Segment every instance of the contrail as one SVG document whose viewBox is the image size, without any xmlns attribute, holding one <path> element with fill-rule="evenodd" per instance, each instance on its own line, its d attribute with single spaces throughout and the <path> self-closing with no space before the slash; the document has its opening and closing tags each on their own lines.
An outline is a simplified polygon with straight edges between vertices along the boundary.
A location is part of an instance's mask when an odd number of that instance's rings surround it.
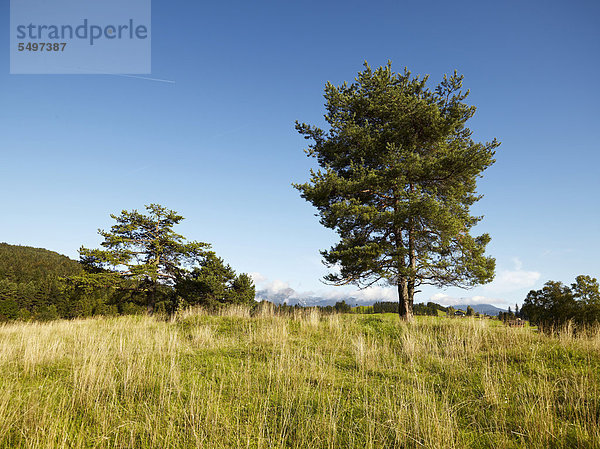
<svg viewBox="0 0 600 449">
<path fill-rule="evenodd" d="M 163 82 L 173 84 L 177 83 L 176 82 L 172 80 L 161 79 L 148 77 L 139 76 L 135 75 L 117 74 L 113 74 L 111 75 L 118 76 L 126 77 L 154 81 Z"/>
<path fill-rule="evenodd" d="M 82 74 L 95 75 L 108 75 L 125 77 L 134 78 L 153 81 L 162 82 L 171 84 L 175 84 L 176 82 L 172 80 L 160 79 L 156 78 L 125 74 L 111 73 L 94 72 L 88 68 L 78 67 L 72 67 L 64 66 L 66 69 L 78 71 Z"/>
</svg>

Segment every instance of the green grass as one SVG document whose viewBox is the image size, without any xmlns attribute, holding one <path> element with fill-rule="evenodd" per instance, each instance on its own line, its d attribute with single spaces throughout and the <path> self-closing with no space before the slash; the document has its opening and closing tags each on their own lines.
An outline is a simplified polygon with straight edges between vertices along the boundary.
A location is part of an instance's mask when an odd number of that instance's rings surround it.
<svg viewBox="0 0 600 449">
<path fill-rule="evenodd" d="M 490 320 L 419 317 L 411 324 L 400 323 L 396 315 L 344 315 L 322 316 L 311 309 L 286 318 L 267 313 L 252 318 L 245 309 L 234 309 L 217 316 L 190 311 L 169 322 L 147 317 L 127 317 L 31 324 L 11 324 L 0 327 L 0 447 L 14 447 L 249 448 L 374 448 L 395 447 L 418 448 L 525 448 L 600 447 L 600 333 L 576 337 L 567 330 L 557 338 L 542 335 L 529 328 L 509 328 Z"/>
</svg>

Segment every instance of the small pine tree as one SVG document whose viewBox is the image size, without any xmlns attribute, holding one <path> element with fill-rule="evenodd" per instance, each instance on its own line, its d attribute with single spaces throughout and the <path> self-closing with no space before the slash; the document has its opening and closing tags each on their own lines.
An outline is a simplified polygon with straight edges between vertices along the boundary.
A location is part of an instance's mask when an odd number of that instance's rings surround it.
<svg viewBox="0 0 600 449">
<path fill-rule="evenodd" d="M 205 256 L 210 245 L 200 242 L 187 242 L 184 237 L 174 232 L 172 228 L 185 218 L 181 215 L 158 204 L 146 205 L 147 214 L 140 213 L 136 210 L 130 211 L 123 210 L 119 216 L 110 215 L 116 222 L 109 231 L 98 230 L 104 240 L 100 245 L 105 249 L 91 249 L 80 247 L 80 260 L 91 279 L 104 277 L 113 284 L 122 279 L 130 280 L 127 287 L 145 293 L 147 313 L 153 314 L 162 286 L 173 286 L 178 276 L 186 266 L 192 265 Z"/>
</svg>

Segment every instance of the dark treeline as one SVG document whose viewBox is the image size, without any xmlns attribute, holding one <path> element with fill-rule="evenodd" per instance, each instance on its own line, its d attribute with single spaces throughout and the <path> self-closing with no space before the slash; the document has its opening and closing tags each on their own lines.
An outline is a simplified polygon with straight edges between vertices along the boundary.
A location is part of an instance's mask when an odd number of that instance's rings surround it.
<svg viewBox="0 0 600 449">
<path fill-rule="evenodd" d="M 509 322 L 512 322 L 516 320 L 520 320 L 525 317 L 524 316 L 520 311 L 520 310 L 517 304 L 515 304 L 515 307 L 514 312 L 509 306 L 507 311 L 498 313 L 497 318 L 505 323 Z"/>
<path fill-rule="evenodd" d="M 288 315 L 292 314 L 296 311 L 313 308 L 324 314 L 345 313 L 354 313 L 356 308 L 354 308 L 343 300 L 337 302 L 333 305 L 321 306 L 323 305 L 308 306 L 297 304 L 292 305 L 284 303 L 277 304 L 266 300 L 257 303 L 255 309 L 254 307 L 253 312 L 264 310 L 269 310 L 275 314 L 284 315 Z"/>
<path fill-rule="evenodd" d="M 44 249 L 0 243 L 0 321 L 19 320 L 46 320 L 95 316 L 145 313 L 147 309 L 147 291 L 140 287 L 141 281 L 133 279 L 120 279 L 118 283 L 96 282 L 85 270 L 85 266 L 63 255 Z M 227 264 L 213 253 L 208 253 L 197 268 L 184 273 L 171 285 L 160 285 L 156 294 L 156 312 L 172 313 L 178 309 L 198 305 L 209 308 L 216 308 L 223 304 L 254 302 L 254 284 L 247 274 L 238 274 Z"/>
<path fill-rule="evenodd" d="M 421 303 L 414 305 L 414 311 L 415 315 L 438 316 L 438 310 L 444 313 L 448 313 L 448 308 L 432 302 L 428 302 L 427 304 Z"/>
<path fill-rule="evenodd" d="M 414 315 L 438 316 L 438 310 L 446 313 L 448 309 L 438 304 L 431 302 L 426 303 L 428 304 L 418 303 L 413 305 L 413 311 Z M 399 309 L 399 305 L 398 302 L 375 302 L 372 307 L 373 311 L 372 313 L 398 313 Z"/>
<path fill-rule="evenodd" d="M 542 289 L 529 292 L 519 313 L 521 317 L 528 320 L 533 324 L 539 325 L 543 329 L 550 330 L 570 322 L 576 325 L 586 325 L 600 323 L 600 289 L 597 279 L 589 276 L 581 275 L 569 286 L 565 285 L 560 282 L 548 281 Z"/>
</svg>

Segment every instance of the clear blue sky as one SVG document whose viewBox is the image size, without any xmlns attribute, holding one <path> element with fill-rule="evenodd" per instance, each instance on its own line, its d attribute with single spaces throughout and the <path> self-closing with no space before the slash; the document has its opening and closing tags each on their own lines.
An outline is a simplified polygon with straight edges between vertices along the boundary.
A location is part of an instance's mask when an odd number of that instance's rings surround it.
<svg viewBox="0 0 600 449">
<path fill-rule="evenodd" d="M 324 111 L 322 94 L 325 83 L 351 81 L 366 60 L 375 67 L 390 59 L 398 72 L 406 65 L 413 73 L 430 74 L 432 83 L 456 69 L 465 75 L 465 84 L 478 111 L 470 126 L 478 140 L 502 140 L 496 163 L 483 177 L 478 188 L 485 196 L 473 211 L 486 217 L 478 229 L 492 234 L 488 252 L 497 258 L 498 278 L 492 285 L 467 291 L 424 289 L 416 299 L 450 303 L 460 297 L 499 304 L 521 303 L 530 288 L 539 288 L 549 279 L 571 282 L 577 274 L 600 276 L 600 199 L 599 91 L 596 84 L 600 70 L 600 3 L 590 1 L 478 2 L 304 2 L 262 1 L 210 2 L 153 0 L 152 77 L 175 81 L 168 83 L 116 76 L 64 75 L 9 75 L 8 32 L 0 35 L 5 54 L 0 60 L 0 189 L 0 241 L 47 248 L 76 258 L 79 246 L 98 246 L 97 227 L 110 228 L 109 214 L 157 201 L 187 217 L 179 230 L 190 239 L 209 242 L 236 270 L 255 273 L 260 288 L 277 293 L 288 286 L 304 297 L 310 293 L 334 297 L 342 291 L 318 282 L 325 273 L 318 251 L 333 244 L 336 234 L 320 226 L 313 210 L 289 184 L 306 180 L 312 163 L 302 152 L 306 142 L 293 130 L 294 119 L 321 125 Z M 9 28 L 8 2 L 2 2 L 2 26 Z M 395 294 L 378 291 L 362 295 L 367 299 Z"/>
</svg>

